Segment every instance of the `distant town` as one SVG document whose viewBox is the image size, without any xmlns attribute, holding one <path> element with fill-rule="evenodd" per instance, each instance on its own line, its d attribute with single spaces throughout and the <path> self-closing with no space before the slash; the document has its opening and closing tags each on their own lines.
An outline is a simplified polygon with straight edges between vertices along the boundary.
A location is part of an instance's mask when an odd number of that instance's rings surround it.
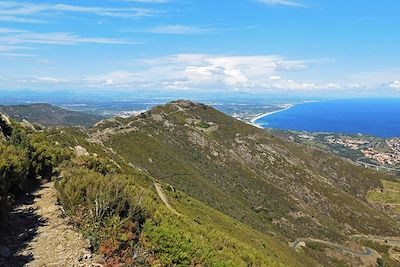
<svg viewBox="0 0 400 267">
<path fill-rule="evenodd" d="M 271 130 L 274 134 L 285 138 L 295 142 L 317 146 L 328 151 L 350 159 L 357 164 L 370 168 L 396 173 L 400 173 L 400 138 L 392 138 L 386 139 L 370 136 L 360 134 L 356 135 L 348 135 L 333 133 L 315 133 L 292 131 Z"/>
</svg>

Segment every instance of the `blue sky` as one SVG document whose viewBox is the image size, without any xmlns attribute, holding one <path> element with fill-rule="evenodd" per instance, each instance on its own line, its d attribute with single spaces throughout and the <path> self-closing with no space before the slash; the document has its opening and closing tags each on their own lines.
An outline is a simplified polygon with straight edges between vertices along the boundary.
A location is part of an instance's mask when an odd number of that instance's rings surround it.
<svg viewBox="0 0 400 267">
<path fill-rule="evenodd" d="M 138 0 L 61 0 L 57 1 L 27 0 L 23 1 L 0 1 L 0 88 L 4 90 L 28 89 L 85 90 L 170 91 L 190 91 L 289 92 L 328 92 L 367 92 L 396 94 L 400 93 L 400 53 L 399 48 L 400 2 L 396 0 L 338 0 L 334 1 L 300 0 Z"/>
</svg>

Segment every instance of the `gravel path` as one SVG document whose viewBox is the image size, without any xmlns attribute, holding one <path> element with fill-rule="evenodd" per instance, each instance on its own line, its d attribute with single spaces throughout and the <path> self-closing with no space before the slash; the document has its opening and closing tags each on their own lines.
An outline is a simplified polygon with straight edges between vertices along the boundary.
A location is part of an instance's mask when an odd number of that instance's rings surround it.
<svg viewBox="0 0 400 267">
<path fill-rule="evenodd" d="M 155 188 L 158 195 L 165 205 L 174 213 L 179 216 L 181 216 L 181 214 L 174 209 L 169 203 L 167 197 L 164 192 L 160 184 L 158 183 L 154 183 Z"/>
<path fill-rule="evenodd" d="M 0 243 L 4 253 L 9 249 L 10 255 L 7 257 L 0 258 L 0 266 L 28 266 L 32 267 L 47 266 L 102 266 L 93 262 L 89 241 L 84 238 L 69 225 L 67 219 L 63 217 L 61 208 L 57 203 L 56 191 L 53 183 L 47 183 L 42 185 L 33 194 L 29 195 L 20 203 L 16 205 L 10 213 L 7 219 L 1 222 Z"/>
</svg>

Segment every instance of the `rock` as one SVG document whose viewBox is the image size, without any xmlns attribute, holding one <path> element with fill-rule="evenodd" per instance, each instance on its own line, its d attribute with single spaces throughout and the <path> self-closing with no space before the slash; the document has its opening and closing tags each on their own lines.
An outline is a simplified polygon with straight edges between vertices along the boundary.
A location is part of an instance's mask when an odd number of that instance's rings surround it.
<svg viewBox="0 0 400 267">
<path fill-rule="evenodd" d="M 296 249 L 297 252 L 300 248 L 306 247 L 306 243 L 304 241 L 300 241 L 302 242 L 299 242 L 295 249 Z"/>
<path fill-rule="evenodd" d="M 25 119 L 24 118 L 20 124 L 23 128 L 28 129 L 34 131 L 36 131 L 35 127 L 27 120 Z"/>
<path fill-rule="evenodd" d="M 1 118 L 7 126 L 11 126 L 11 122 L 8 116 L 4 114 L 1 114 Z"/>
<path fill-rule="evenodd" d="M 8 248 L 4 246 L 0 246 L 0 257 L 5 258 L 9 257 L 10 255 L 11 257 L 11 253 L 9 249 L 10 248 Z"/>
<path fill-rule="evenodd" d="M 12 132 L 12 127 L 11 122 L 8 116 L 3 114 L 0 114 L 0 137 L 2 136 L 7 137 L 11 136 Z"/>
<path fill-rule="evenodd" d="M 89 154 L 87 150 L 85 150 L 87 149 L 81 146 L 75 146 L 74 149 L 77 156 L 88 156 Z"/>
<path fill-rule="evenodd" d="M 188 108 L 192 107 L 196 105 L 194 102 L 187 100 L 178 100 L 171 103 L 182 108 Z"/>
<path fill-rule="evenodd" d="M 152 119 L 157 122 L 162 122 L 164 119 L 162 115 L 160 114 L 153 114 L 151 115 L 151 119 Z"/>
</svg>

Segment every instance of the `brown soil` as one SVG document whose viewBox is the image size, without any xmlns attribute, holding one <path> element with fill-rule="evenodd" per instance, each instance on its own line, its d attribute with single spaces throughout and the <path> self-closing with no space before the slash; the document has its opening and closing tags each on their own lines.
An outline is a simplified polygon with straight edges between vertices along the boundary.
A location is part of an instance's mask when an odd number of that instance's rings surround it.
<svg viewBox="0 0 400 267">
<path fill-rule="evenodd" d="M 45 266 L 99 266 L 90 251 L 90 243 L 68 223 L 68 219 L 63 215 L 61 207 L 57 203 L 56 191 L 53 183 L 47 183 L 42 185 L 31 194 L 27 195 L 14 206 L 7 218 L 0 221 L 0 246 L 5 247 L 10 251 L 10 257 L 0 258 L 0 266 L 30 266 L 34 267 Z"/>
</svg>

